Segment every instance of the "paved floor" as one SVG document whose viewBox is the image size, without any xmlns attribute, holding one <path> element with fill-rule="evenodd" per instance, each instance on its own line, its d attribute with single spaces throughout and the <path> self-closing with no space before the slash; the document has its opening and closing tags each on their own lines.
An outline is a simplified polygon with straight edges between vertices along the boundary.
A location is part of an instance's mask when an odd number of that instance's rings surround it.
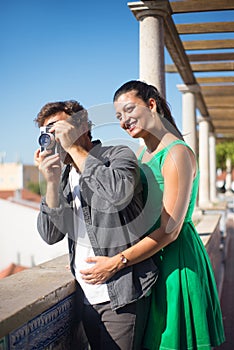
<svg viewBox="0 0 234 350">
<path fill-rule="evenodd" d="M 226 261 L 225 272 L 222 291 L 221 298 L 221 305 L 223 317 L 226 339 L 225 343 L 214 349 L 221 350 L 234 350 L 234 213 L 228 215 L 227 224 L 227 230 L 228 240 Z"/>
</svg>

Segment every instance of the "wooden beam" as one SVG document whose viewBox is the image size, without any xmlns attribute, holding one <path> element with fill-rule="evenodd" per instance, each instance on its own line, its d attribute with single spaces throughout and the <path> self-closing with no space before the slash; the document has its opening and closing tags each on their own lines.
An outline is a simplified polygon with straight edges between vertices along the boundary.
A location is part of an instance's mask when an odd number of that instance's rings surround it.
<svg viewBox="0 0 234 350">
<path fill-rule="evenodd" d="M 234 129 L 234 125 L 224 125 L 226 126 L 218 125 L 214 125 L 216 132 L 223 133 L 225 133 L 223 132 L 230 134 L 228 135 L 233 134 Z"/>
<path fill-rule="evenodd" d="M 233 10 L 234 8 L 234 4 L 233 0 L 221 0 L 223 1 L 217 0 L 208 1 L 206 0 L 195 0 L 197 1 L 191 0 L 188 0 L 184 1 L 174 1 L 170 2 L 171 7 L 173 12 L 173 14 L 180 13 L 197 12 L 216 11 L 229 10 Z"/>
<path fill-rule="evenodd" d="M 234 141 L 234 136 L 232 135 L 224 135 L 224 137 L 220 136 L 222 135 L 217 134 L 216 137 L 217 142 L 219 143 L 227 141 Z"/>
<path fill-rule="evenodd" d="M 215 130 L 214 133 L 215 131 L 217 143 L 229 141 L 229 142 L 234 140 L 233 134 L 233 130 L 225 131 L 224 132 L 220 130 Z"/>
<path fill-rule="evenodd" d="M 230 71 L 234 71 L 234 61 L 230 61 L 232 62 L 214 63 L 195 64 L 191 64 L 192 71 L 195 72 L 209 72 Z M 165 71 L 168 73 L 176 73 L 177 71 L 177 69 L 175 65 L 173 64 L 171 65 L 166 65 L 165 67 Z"/>
<path fill-rule="evenodd" d="M 199 84 L 212 84 L 229 83 L 234 83 L 234 76 L 220 76 L 216 77 L 197 77 L 196 79 Z"/>
<path fill-rule="evenodd" d="M 228 120 L 225 118 L 221 119 L 223 120 L 219 119 L 220 120 L 214 119 L 212 120 L 214 124 L 215 127 L 219 126 L 220 128 L 225 127 L 231 126 L 230 127 L 234 126 L 234 120 Z"/>
<path fill-rule="evenodd" d="M 234 60 L 234 53 L 230 52 L 232 53 L 217 53 L 199 54 L 191 54 L 187 55 L 189 59 L 190 62 L 205 61 L 223 61 Z"/>
<path fill-rule="evenodd" d="M 224 109 L 222 108 L 208 108 L 209 114 L 212 119 L 219 119 L 223 120 L 224 115 L 225 113 L 225 119 L 233 119 L 234 113 L 234 106 L 231 108 L 226 108 L 224 113 Z"/>
<path fill-rule="evenodd" d="M 221 137 L 223 139 L 233 139 L 234 130 L 227 129 L 223 129 L 223 130 L 218 129 L 216 130 L 215 131 L 216 135 L 219 135 L 216 137 Z"/>
<path fill-rule="evenodd" d="M 211 22 L 209 23 L 202 23 L 182 24 L 177 24 L 176 27 L 179 34 L 194 34 L 209 33 L 213 33 L 234 32 L 234 22 Z"/>
<path fill-rule="evenodd" d="M 226 126 L 218 125 L 214 125 L 215 131 L 217 133 L 228 133 L 229 135 L 233 133 L 234 131 L 234 125 L 224 125 Z"/>
<path fill-rule="evenodd" d="M 225 49 L 234 48 L 234 39 L 226 39 L 224 40 L 209 40 L 189 41 L 184 41 L 182 42 L 185 50 L 200 50 L 219 49 Z"/>
<path fill-rule="evenodd" d="M 234 85 L 230 85 L 222 86 L 217 85 L 215 86 L 202 86 L 201 89 L 203 95 L 206 96 L 216 95 L 223 96 L 223 95 L 228 96 L 234 96 Z M 234 104 L 234 97 L 233 99 L 233 106 Z"/>
<path fill-rule="evenodd" d="M 234 61 L 229 61 L 231 62 L 213 63 L 195 64 L 193 64 L 191 65 L 193 72 L 215 72 L 220 71 L 218 72 L 225 71 L 234 71 Z"/>
<path fill-rule="evenodd" d="M 212 111 L 218 110 L 219 108 L 222 109 L 223 113 L 223 114 L 227 112 L 228 111 L 232 111 L 233 109 L 233 104 L 229 104 L 228 106 L 228 104 L 224 105 L 220 103 L 220 105 L 219 106 L 210 104 L 208 107 L 209 107 L 209 110 L 212 114 Z"/>
<path fill-rule="evenodd" d="M 222 96 L 222 98 L 218 99 L 216 95 L 216 97 L 210 96 L 204 96 L 204 99 L 207 106 L 207 108 L 216 107 L 221 108 L 226 107 L 231 108 L 229 107 L 233 108 L 234 101 L 233 96 Z M 224 115 L 225 117 L 225 114 Z"/>
</svg>

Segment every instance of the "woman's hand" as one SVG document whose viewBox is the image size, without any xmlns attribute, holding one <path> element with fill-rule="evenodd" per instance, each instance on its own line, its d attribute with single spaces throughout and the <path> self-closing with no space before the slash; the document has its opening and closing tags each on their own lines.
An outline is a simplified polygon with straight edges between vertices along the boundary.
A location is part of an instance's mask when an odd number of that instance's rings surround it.
<svg viewBox="0 0 234 350">
<path fill-rule="evenodd" d="M 84 281 L 89 284 L 101 284 L 105 282 L 109 279 L 120 269 L 120 265 L 119 263 L 121 262 L 119 256 L 117 255 L 118 256 L 108 257 L 100 256 L 90 257 L 86 259 L 86 262 L 93 263 L 95 263 L 95 265 L 88 269 L 82 270 L 80 270 L 80 272 Z"/>
</svg>

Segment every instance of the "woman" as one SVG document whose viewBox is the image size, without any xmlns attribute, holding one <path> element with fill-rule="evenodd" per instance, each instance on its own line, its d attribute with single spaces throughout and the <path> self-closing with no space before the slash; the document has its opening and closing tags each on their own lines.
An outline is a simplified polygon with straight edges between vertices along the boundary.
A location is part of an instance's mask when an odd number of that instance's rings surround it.
<svg viewBox="0 0 234 350">
<path fill-rule="evenodd" d="M 139 162 L 142 169 L 142 179 L 146 193 L 145 198 L 146 203 L 150 203 L 152 209 L 160 207 L 160 212 L 156 210 L 154 224 L 144 239 L 112 258 L 96 257 L 87 260 L 96 263 L 91 269 L 81 271 L 86 282 L 91 283 L 103 283 L 126 265 L 130 266 L 153 255 L 160 272 L 157 281 L 152 289 L 152 301 L 144 343 L 144 349 L 174 349 L 178 350 L 191 349 L 209 349 L 220 344 L 224 341 L 224 334 L 220 307 L 216 284 L 208 255 L 192 222 L 192 213 L 195 205 L 199 179 L 199 174 L 194 153 L 183 140 L 182 136 L 176 126 L 166 102 L 155 87 L 139 81 L 131 81 L 126 83 L 117 90 L 114 96 L 114 104 L 120 125 L 132 138 L 143 138 L 146 146 L 139 154 Z M 149 173 L 153 174 L 153 181 Z"/>
</svg>

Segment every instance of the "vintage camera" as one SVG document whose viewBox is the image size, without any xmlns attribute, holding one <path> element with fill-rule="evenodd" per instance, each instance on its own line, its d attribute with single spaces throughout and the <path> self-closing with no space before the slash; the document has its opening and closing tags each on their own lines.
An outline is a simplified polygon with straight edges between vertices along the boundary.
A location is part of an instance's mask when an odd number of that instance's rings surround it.
<svg viewBox="0 0 234 350">
<path fill-rule="evenodd" d="M 53 155 L 54 154 L 57 152 L 57 144 L 56 142 L 54 133 L 49 132 L 50 128 L 51 130 L 52 125 L 48 126 L 46 126 L 40 127 L 40 135 L 38 139 L 38 144 L 39 142 L 41 152 L 45 150 L 51 150 Z"/>
</svg>

